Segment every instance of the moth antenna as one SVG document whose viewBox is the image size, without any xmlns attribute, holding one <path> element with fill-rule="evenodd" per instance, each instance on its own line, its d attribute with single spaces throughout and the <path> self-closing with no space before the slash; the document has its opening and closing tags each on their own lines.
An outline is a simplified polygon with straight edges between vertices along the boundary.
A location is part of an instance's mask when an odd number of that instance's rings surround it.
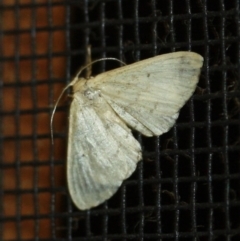
<svg viewBox="0 0 240 241">
<path fill-rule="evenodd" d="M 78 71 L 77 76 L 79 76 L 83 70 L 88 69 L 89 69 L 89 67 L 98 62 L 102 61 L 111 60 L 116 61 L 124 65 L 125 65 L 127 64 L 122 61 L 116 58 L 110 57 L 104 57 L 106 58 L 101 58 L 93 61 L 87 64 Z M 90 76 L 88 76 L 88 73 L 87 73 L 88 78 L 92 77 Z"/>
<path fill-rule="evenodd" d="M 53 118 L 56 111 L 56 109 L 61 98 L 65 91 L 71 86 L 72 86 L 72 83 L 69 83 L 62 91 L 57 100 L 54 106 L 51 116 L 50 121 L 50 125 L 51 139 L 52 145 L 54 144 L 53 133 Z"/>
<path fill-rule="evenodd" d="M 78 80 L 79 75 L 80 75 L 83 70 L 87 69 L 87 74 L 89 74 L 89 68 L 91 72 L 91 68 L 88 67 L 92 66 L 92 65 L 97 62 L 109 60 L 113 60 L 118 62 L 124 65 L 126 65 L 123 61 L 119 60 L 120 59 L 109 57 L 111 58 L 101 58 L 96 60 L 89 63 L 83 67 L 81 67 L 77 73 L 77 74 L 71 82 L 65 87 L 64 88 L 58 98 L 55 104 L 51 115 L 50 122 L 50 127 L 51 139 L 52 145 L 54 144 L 53 133 L 53 120 L 55 112 L 59 102 L 62 97 L 64 93 L 67 89 L 75 84 Z M 90 47 L 89 46 L 88 51 L 90 51 Z"/>
</svg>

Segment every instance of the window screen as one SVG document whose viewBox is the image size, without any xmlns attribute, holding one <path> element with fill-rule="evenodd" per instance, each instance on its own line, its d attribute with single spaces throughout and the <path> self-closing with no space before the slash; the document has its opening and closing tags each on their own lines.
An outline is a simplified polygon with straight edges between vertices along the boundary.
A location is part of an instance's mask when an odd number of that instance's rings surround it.
<svg viewBox="0 0 240 241">
<path fill-rule="evenodd" d="M 240 121 L 240 94 L 239 85 L 240 63 L 240 13 L 238 0 L 113 0 L 21 0 L 0 0 L 0 7 L 0 154 L 0 239 L 4 241 L 11 240 L 170 240 L 196 240 L 237 241 L 240 237 L 240 151 L 239 141 Z M 54 105 L 62 90 L 70 81 L 80 66 L 84 65 L 87 45 L 91 45 L 92 59 L 107 57 L 115 57 L 128 64 L 161 54 L 178 51 L 195 51 L 205 58 L 198 86 L 193 96 L 181 110 L 178 121 L 170 131 L 159 137 L 146 138 L 138 133 L 133 132 L 143 148 L 143 159 L 132 176 L 125 181 L 114 196 L 101 205 L 88 211 L 80 211 L 73 204 L 68 193 L 65 173 L 69 107 L 72 92 L 68 90 L 59 103 L 53 122 L 54 146 L 51 142 L 50 119 Z M 93 65 L 93 75 L 121 66 L 116 62 L 103 61 Z"/>
</svg>

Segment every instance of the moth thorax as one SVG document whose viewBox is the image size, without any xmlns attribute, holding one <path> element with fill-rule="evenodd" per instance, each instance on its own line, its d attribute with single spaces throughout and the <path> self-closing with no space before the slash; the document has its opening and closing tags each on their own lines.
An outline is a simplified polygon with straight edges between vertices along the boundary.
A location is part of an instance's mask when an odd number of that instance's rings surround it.
<svg viewBox="0 0 240 241">
<path fill-rule="evenodd" d="M 100 90 L 95 90 L 91 88 L 87 88 L 84 92 L 84 96 L 90 100 L 94 100 L 97 99 L 100 95 Z"/>
</svg>

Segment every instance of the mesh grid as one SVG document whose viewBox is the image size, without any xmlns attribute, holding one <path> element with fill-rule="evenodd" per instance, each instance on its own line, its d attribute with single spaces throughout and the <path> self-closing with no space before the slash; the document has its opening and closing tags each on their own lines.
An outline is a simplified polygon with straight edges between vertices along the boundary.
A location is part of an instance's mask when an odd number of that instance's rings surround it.
<svg viewBox="0 0 240 241">
<path fill-rule="evenodd" d="M 230 1 L 216 0 L 178 1 L 174 0 L 154 1 L 133 0 L 35 1 L 7 1 L 1 0 L 0 5 L 1 12 L 0 21 L 1 52 L 0 82 L 0 240 L 7 240 L 218 240 L 240 240 L 240 191 L 239 101 L 240 51 L 239 0 Z M 119 58 L 128 64 L 160 54 L 182 50 L 191 50 L 204 56 L 204 65 L 198 87 L 193 97 L 182 109 L 176 125 L 167 133 L 157 138 L 147 138 L 134 133 L 142 145 L 144 158 L 133 175 L 126 181 L 112 198 L 99 207 L 83 212 L 74 207 L 68 194 L 65 176 L 65 165 L 68 110 L 70 98 L 63 99 L 57 110 L 54 120 L 54 146 L 51 145 L 49 122 L 54 103 L 61 91 L 85 60 L 86 46 L 92 45 L 92 58 L 111 57 Z M 119 66 L 116 62 L 101 62 L 93 66 L 93 75 Z"/>
</svg>

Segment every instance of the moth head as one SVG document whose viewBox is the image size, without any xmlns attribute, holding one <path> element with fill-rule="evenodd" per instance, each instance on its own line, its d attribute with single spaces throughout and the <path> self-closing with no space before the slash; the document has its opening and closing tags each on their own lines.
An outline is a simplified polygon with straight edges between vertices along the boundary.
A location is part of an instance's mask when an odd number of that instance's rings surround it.
<svg viewBox="0 0 240 241">
<path fill-rule="evenodd" d="M 86 85 L 87 80 L 86 79 L 81 77 L 82 78 L 77 78 L 75 82 L 74 84 L 73 82 L 73 93 L 75 93 L 79 91 L 83 91 Z"/>
</svg>

